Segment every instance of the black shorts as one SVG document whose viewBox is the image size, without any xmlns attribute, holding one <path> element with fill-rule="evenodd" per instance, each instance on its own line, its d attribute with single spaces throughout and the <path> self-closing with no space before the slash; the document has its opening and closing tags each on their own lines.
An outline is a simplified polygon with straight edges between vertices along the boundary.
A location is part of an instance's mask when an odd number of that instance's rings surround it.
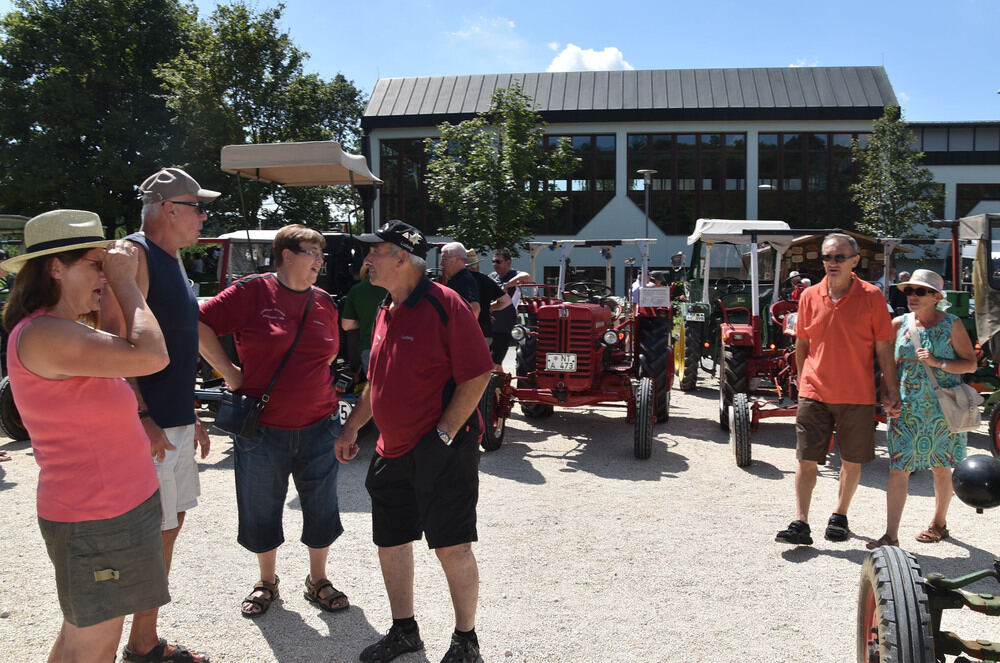
<svg viewBox="0 0 1000 663">
<path fill-rule="evenodd" d="M 479 464 L 478 431 L 461 431 L 450 446 L 445 445 L 433 430 L 421 438 L 413 450 L 398 458 L 385 458 L 376 453 L 371 462 L 366 480 L 366 487 L 372 500 L 373 542 L 380 547 L 393 547 L 417 540 L 425 535 L 430 549 L 453 546 L 477 540 L 476 509 L 478 498 L 478 468 Z"/>
</svg>

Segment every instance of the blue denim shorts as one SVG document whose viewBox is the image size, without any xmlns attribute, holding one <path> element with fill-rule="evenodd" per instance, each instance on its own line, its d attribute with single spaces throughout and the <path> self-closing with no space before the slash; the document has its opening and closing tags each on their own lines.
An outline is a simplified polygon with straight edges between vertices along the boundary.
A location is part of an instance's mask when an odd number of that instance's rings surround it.
<svg viewBox="0 0 1000 663">
<path fill-rule="evenodd" d="M 239 521 L 237 541 L 250 552 L 261 553 L 275 549 L 284 542 L 282 522 L 284 503 L 287 495 L 289 475 L 294 481 L 301 505 L 303 521 L 301 542 L 311 548 L 326 548 L 343 533 L 337 495 L 337 479 L 339 464 L 334 453 L 334 443 L 340 432 L 340 422 L 334 418 L 322 420 L 305 429 L 289 430 L 260 426 L 252 439 L 235 438 L 235 478 Z"/>
</svg>

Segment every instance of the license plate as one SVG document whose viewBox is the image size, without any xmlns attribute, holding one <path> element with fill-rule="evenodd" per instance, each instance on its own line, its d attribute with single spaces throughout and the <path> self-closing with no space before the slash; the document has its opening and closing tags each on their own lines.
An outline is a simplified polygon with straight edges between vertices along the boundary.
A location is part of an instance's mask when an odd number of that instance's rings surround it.
<svg viewBox="0 0 1000 663">
<path fill-rule="evenodd" d="M 353 409 L 353 403 L 348 402 L 341 399 L 338 404 L 338 412 L 339 418 L 341 425 L 345 424 Z"/>
<path fill-rule="evenodd" d="M 577 355 L 572 353 L 546 353 L 546 370 L 560 372 L 575 372 L 577 369 Z"/>
<path fill-rule="evenodd" d="M 705 314 L 702 312 L 692 312 L 685 315 L 685 320 L 690 321 L 705 322 Z"/>
</svg>

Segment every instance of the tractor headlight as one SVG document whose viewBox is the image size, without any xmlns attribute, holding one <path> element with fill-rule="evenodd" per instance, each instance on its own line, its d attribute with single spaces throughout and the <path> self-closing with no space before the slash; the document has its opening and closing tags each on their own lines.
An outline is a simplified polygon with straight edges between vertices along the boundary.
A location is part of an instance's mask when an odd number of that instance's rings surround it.
<svg viewBox="0 0 1000 663">
<path fill-rule="evenodd" d="M 618 343 L 619 338 L 617 332 L 613 330 L 607 330 L 602 336 L 602 340 L 603 344 L 610 347 Z"/>
<path fill-rule="evenodd" d="M 521 325 L 515 325 L 511 331 L 511 338 L 518 342 L 522 341 L 526 338 L 527 334 L 527 330 Z"/>
</svg>

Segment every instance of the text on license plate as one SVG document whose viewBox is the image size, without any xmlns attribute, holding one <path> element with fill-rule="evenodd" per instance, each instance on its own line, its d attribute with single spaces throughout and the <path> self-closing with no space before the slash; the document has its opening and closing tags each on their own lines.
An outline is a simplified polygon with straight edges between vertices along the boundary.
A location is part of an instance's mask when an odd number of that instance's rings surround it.
<svg viewBox="0 0 1000 663">
<path fill-rule="evenodd" d="M 705 314 L 702 312 L 694 312 L 692 313 L 687 313 L 685 317 L 686 321 L 694 321 L 705 322 Z"/>
<path fill-rule="evenodd" d="M 577 355 L 573 353 L 546 353 L 546 371 L 571 372 L 577 371 Z"/>
</svg>

